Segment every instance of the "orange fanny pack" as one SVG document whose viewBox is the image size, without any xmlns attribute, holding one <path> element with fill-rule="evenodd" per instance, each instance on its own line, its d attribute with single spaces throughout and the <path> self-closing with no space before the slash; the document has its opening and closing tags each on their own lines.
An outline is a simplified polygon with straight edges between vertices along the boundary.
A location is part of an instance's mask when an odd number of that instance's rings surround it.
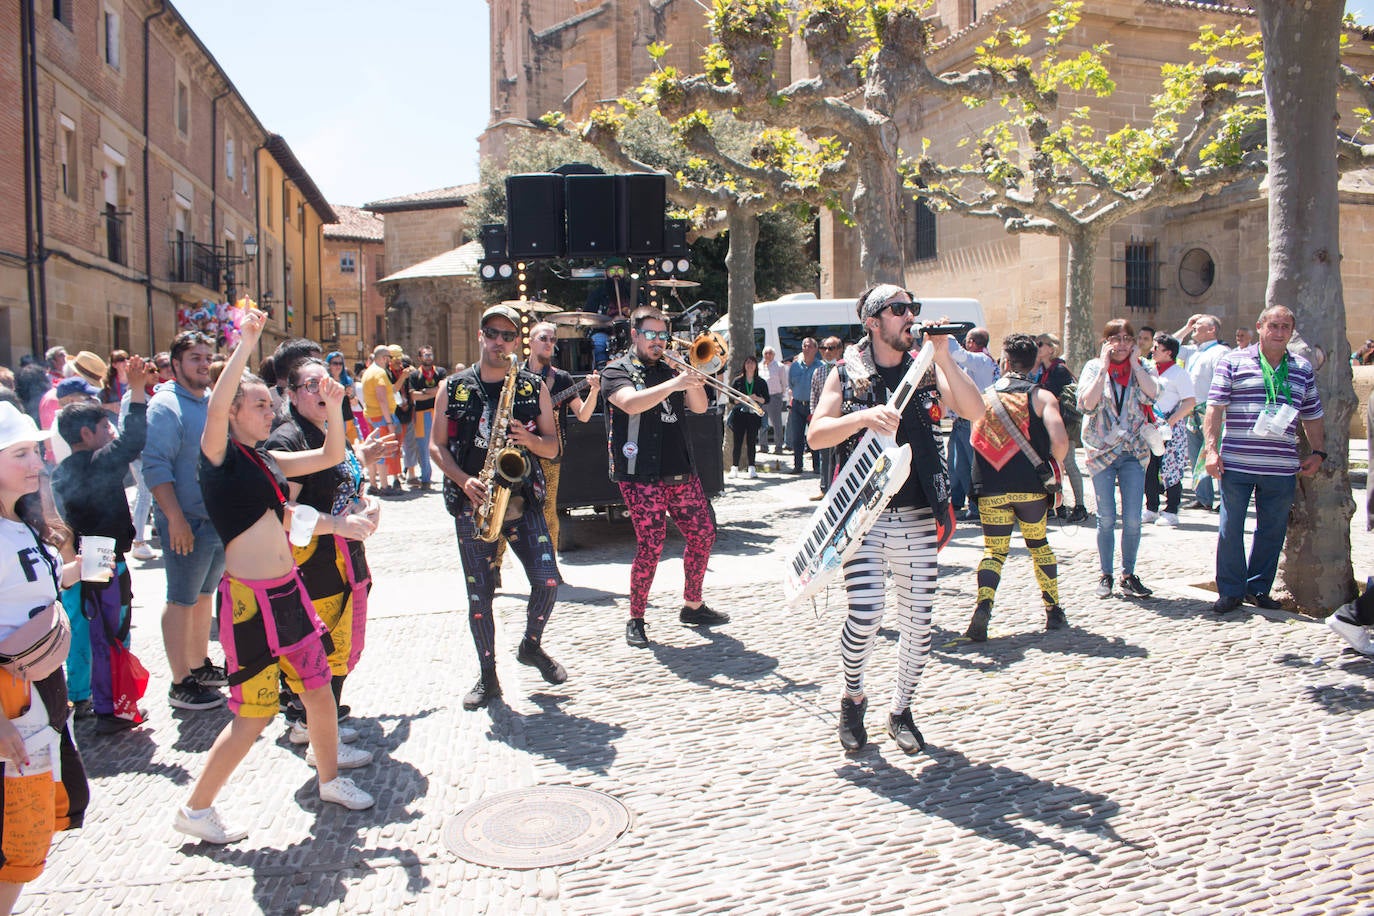
<svg viewBox="0 0 1374 916">
<path fill-rule="evenodd" d="M 71 643 L 71 631 L 67 616 L 60 602 L 55 601 L 31 616 L 29 620 L 0 642 L 0 667 L 17 677 L 32 682 L 41 681 L 53 673 L 65 662 Z"/>
</svg>

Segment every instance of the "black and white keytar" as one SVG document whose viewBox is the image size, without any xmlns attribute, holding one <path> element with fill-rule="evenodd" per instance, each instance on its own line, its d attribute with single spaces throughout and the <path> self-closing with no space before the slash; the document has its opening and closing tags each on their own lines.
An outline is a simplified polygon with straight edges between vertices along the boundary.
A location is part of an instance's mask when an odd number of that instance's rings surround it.
<svg viewBox="0 0 1374 916">
<path fill-rule="evenodd" d="M 823 591 L 860 544 L 892 497 L 899 491 L 910 473 L 911 446 L 897 444 L 894 437 L 867 430 L 838 474 L 794 549 L 787 556 L 784 575 L 784 593 L 787 604 L 792 607 Z M 927 338 L 886 404 L 901 414 L 934 361 L 934 345 Z M 918 330 L 925 335 L 967 332 L 973 325 L 925 325 Z"/>
</svg>

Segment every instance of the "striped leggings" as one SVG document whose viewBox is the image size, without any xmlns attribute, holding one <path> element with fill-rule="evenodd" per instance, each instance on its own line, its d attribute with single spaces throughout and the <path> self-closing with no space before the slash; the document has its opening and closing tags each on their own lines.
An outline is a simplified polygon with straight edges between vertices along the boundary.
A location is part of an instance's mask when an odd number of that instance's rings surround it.
<svg viewBox="0 0 1374 916">
<path fill-rule="evenodd" d="M 898 715 L 909 708 L 917 682 L 927 662 L 930 645 L 931 612 L 938 570 L 936 521 L 930 508 L 903 508 L 885 510 L 843 569 L 849 612 L 840 641 L 846 696 L 857 699 L 864 695 L 864 669 L 883 619 L 885 603 L 885 569 L 891 569 L 897 606 L 899 632 L 897 681 L 889 711 Z"/>
</svg>

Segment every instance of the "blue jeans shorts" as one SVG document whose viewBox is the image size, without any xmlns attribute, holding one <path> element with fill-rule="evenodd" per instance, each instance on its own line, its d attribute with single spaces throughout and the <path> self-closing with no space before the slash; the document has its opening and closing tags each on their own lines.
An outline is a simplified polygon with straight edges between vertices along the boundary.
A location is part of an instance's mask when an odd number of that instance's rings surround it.
<svg viewBox="0 0 1374 916">
<path fill-rule="evenodd" d="M 194 539 L 194 546 L 191 554 L 179 554 L 171 550 L 167 519 L 160 510 L 154 512 L 155 529 L 160 540 L 167 578 L 166 599 L 168 603 L 189 607 L 194 606 L 200 597 L 215 594 L 225 567 L 224 546 L 209 519 L 188 519 Z"/>
</svg>

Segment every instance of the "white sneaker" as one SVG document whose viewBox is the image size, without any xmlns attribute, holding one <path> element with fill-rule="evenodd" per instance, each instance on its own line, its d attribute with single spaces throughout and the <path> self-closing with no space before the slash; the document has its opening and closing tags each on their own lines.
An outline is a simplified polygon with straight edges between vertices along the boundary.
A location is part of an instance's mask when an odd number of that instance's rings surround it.
<svg viewBox="0 0 1374 916">
<path fill-rule="evenodd" d="M 344 744 L 339 744 L 337 751 L 338 757 L 336 766 L 340 769 L 349 769 L 363 767 L 372 762 L 373 758 L 372 752 L 364 749 L 354 747 Z M 307 750 L 305 760 L 308 766 L 316 767 L 316 759 L 313 746 Z"/>
<path fill-rule="evenodd" d="M 1355 651 L 1368 656 L 1374 656 L 1374 640 L 1370 636 L 1366 628 L 1355 622 L 1356 612 L 1352 602 L 1341 607 L 1326 619 L 1327 626 L 1347 641 Z"/>
<path fill-rule="evenodd" d="M 333 781 L 319 785 L 319 794 L 322 801 L 335 803 L 351 810 L 362 810 L 372 807 L 375 803 L 373 796 L 358 787 L 348 777 L 336 777 Z"/>
<path fill-rule="evenodd" d="M 748 470 L 747 475 L 750 479 L 756 479 L 758 475 L 756 468 L 753 466 L 749 466 Z"/>
<path fill-rule="evenodd" d="M 303 722 L 292 722 L 288 735 L 290 743 L 297 745 L 304 745 L 309 743 L 309 732 L 307 724 Z M 357 730 L 342 724 L 338 724 L 338 739 L 340 743 L 351 743 L 357 740 L 358 734 Z"/>
<path fill-rule="evenodd" d="M 182 806 L 178 808 L 174 823 L 174 829 L 182 833 L 213 844 L 222 845 L 242 840 L 248 835 L 248 831 L 232 827 L 226 824 L 213 806 L 205 810 L 198 816 L 193 816 L 189 808 Z"/>
<path fill-rule="evenodd" d="M 1177 513 L 1163 512 L 1159 516 L 1155 523 L 1157 526 L 1178 527 L 1179 523 L 1179 519 Z"/>
<path fill-rule="evenodd" d="M 144 541 L 134 541 L 131 552 L 132 557 L 141 561 L 155 560 L 156 554 L 150 546 Z"/>
<path fill-rule="evenodd" d="M 728 473 L 728 477 L 733 478 L 737 477 L 739 472 L 737 467 L 732 466 Z"/>
<path fill-rule="evenodd" d="M 1142 514 L 1142 524 L 1150 524 L 1155 522 L 1159 517 L 1159 513 L 1151 510 L 1145 509 Z"/>
</svg>

